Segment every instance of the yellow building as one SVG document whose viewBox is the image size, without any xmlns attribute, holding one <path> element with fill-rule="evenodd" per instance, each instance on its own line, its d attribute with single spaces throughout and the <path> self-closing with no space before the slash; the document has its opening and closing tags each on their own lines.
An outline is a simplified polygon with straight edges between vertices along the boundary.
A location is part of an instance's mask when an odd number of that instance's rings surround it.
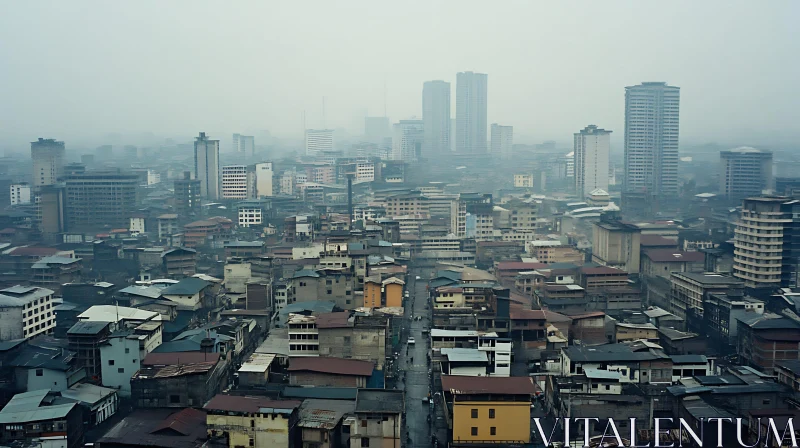
<svg viewBox="0 0 800 448">
<path fill-rule="evenodd" d="M 449 424 L 452 430 L 452 446 L 473 446 L 477 443 L 486 444 L 517 444 L 530 443 L 531 425 L 530 408 L 531 400 L 537 393 L 538 389 L 531 377 L 490 377 L 442 376 L 442 384 L 447 404 Z"/>
<path fill-rule="evenodd" d="M 365 279 L 364 286 L 364 307 L 370 307 L 374 308 L 381 307 L 402 307 L 405 282 L 395 277 L 391 277 L 381 281 L 378 275 Z"/>
<path fill-rule="evenodd" d="M 382 297 L 382 286 L 380 281 L 371 279 L 367 279 L 364 283 L 364 292 L 363 296 L 364 300 L 364 307 L 374 308 L 381 307 Z"/>
<path fill-rule="evenodd" d="M 434 308 L 463 308 L 465 305 L 465 301 L 463 292 L 463 288 L 447 286 L 436 288 L 436 294 L 434 300 Z"/>
<path fill-rule="evenodd" d="M 301 401 L 287 400 L 271 400 L 263 397 L 220 395 L 215 396 L 204 408 L 207 413 L 207 430 L 210 437 L 226 435 L 229 448 L 242 447 L 266 448 L 289 447 L 293 438 L 298 416 L 297 408 L 301 405 Z"/>
<path fill-rule="evenodd" d="M 396 277 L 392 277 L 383 281 L 384 293 L 384 303 L 386 307 L 402 307 L 404 291 L 404 282 Z"/>
</svg>

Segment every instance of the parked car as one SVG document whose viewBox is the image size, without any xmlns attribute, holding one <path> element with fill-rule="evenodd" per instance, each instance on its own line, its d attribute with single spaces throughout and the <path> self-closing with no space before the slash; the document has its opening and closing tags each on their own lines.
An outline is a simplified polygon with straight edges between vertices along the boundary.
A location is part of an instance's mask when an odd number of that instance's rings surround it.
<svg viewBox="0 0 800 448">
<path fill-rule="evenodd" d="M 408 345 L 414 345 L 415 343 L 415 339 L 413 337 L 409 337 L 408 340 Z"/>
</svg>

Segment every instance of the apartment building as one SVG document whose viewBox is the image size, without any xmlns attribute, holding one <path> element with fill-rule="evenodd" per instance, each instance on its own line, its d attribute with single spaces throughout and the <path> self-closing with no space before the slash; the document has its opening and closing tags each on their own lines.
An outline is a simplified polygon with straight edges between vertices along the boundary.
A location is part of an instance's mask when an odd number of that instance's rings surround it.
<svg viewBox="0 0 800 448">
<path fill-rule="evenodd" d="M 7 341 L 17 339 L 29 339 L 41 334 L 50 334 L 55 330 L 56 320 L 52 302 L 54 291 L 49 289 L 20 285 L 0 290 L 0 307 L 4 310 L 0 315 L 0 341 Z"/>
</svg>

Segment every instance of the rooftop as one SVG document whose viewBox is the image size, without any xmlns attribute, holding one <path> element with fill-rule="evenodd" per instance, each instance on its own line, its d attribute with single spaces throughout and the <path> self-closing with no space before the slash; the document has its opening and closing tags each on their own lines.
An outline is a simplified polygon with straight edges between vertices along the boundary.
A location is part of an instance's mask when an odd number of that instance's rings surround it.
<svg viewBox="0 0 800 448">
<path fill-rule="evenodd" d="M 97 441 L 101 445 L 129 445 L 133 439 L 137 446 L 146 446 L 156 448 L 195 448 L 202 445 L 207 438 L 206 419 L 206 413 L 200 410 L 188 408 L 175 412 L 175 409 L 157 409 L 137 409 L 116 424 L 110 429 Z"/>
<path fill-rule="evenodd" d="M 243 363 L 237 372 L 243 372 L 266 373 L 276 356 L 275 354 L 255 353 L 249 357 L 247 361 Z"/>
<path fill-rule="evenodd" d="M 304 399 L 312 398 L 321 399 L 344 400 L 355 400 L 358 388 L 336 387 L 315 387 L 293 386 L 286 386 L 281 393 L 281 397 L 285 398 Z"/>
<path fill-rule="evenodd" d="M 650 249 L 645 251 L 645 256 L 655 262 L 700 262 L 704 261 L 705 257 L 704 253 L 700 252 L 687 252 L 670 249 Z"/>
<path fill-rule="evenodd" d="M 573 346 L 562 348 L 562 352 L 573 362 L 595 362 L 618 361 L 645 361 L 670 358 L 663 351 L 652 348 L 640 351 L 633 351 L 629 345 L 623 344 L 606 344 L 602 345 L 589 347 L 581 346 Z"/>
<path fill-rule="evenodd" d="M 472 394 L 515 395 L 533 395 L 538 393 L 539 389 L 531 377 L 480 377 L 458 376 L 443 375 L 441 378 L 443 389 L 453 395 Z"/>
<path fill-rule="evenodd" d="M 302 402 L 295 400 L 275 400 L 264 397 L 246 396 L 238 396 L 218 394 L 209 401 L 204 407 L 205 410 L 248 413 L 257 413 L 262 412 L 267 413 L 273 413 L 273 410 L 278 411 L 274 413 L 291 413 L 291 411 L 300 406 Z M 269 409 L 270 411 L 263 412 L 264 409 Z"/>
<path fill-rule="evenodd" d="M 355 413 L 380 413 L 399 414 L 405 410 L 404 395 L 403 391 L 383 389 L 358 389 L 356 400 Z"/>
<path fill-rule="evenodd" d="M 161 320 L 161 315 L 157 312 L 150 311 L 127 307 L 123 307 L 112 305 L 95 305 L 78 315 L 79 320 L 112 322 L 118 322 L 124 320 L 139 320 L 143 321 L 150 320 Z"/>
<path fill-rule="evenodd" d="M 305 428 L 313 428 L 329 430 L 335 428 L 346 414 L 354 413 L 355 407 L 355 401 L 316 399 L 306 399 L 300 407 L 299 412 L 299 419 L 298 426 Z"/>
<path fill-rule="evenodd" d="M 49 393 L 50 389 L 42 389 L 14 395 L 14 396 L 0 412 L 0 424 L 19 424 L 31 422 L 51 420 L 65 417 L 76 405 L 75 403 L 47 406 L 40 406 L 45 398 Z"/>
<path fill-rule="evenodd" d="M 68 330 L 67 335 L 96 335 L 101 332 L 109 326 L 109 322 L 99 321 L 78 321 Z"/>
<path fill-rule="evenodd" d="M 180 352 L 178 353 L 149 353 L 142 361 L 142 366 L 159 366 L 182 365 L 187 364 L 207 362 L 215 364 L 220 359 L 220 353 Z"/>
<path fill-rule="evenodd" d="M 348 310 L 343 312 L 336 312 L 319 314 L 316 318 L 316 325 L 318 329 L 343 328 L 353 327 L 353 322 L 349 321 L 351 313 Z"/>
<path fill-rule="evenodd" d="M 488 362 L 488 358 L 486 352 L 478 349 L 462 348 L 442 348 L 440 351 L 443 356 L 446 356 L 449 362 Z"/>
<path fill-rule="evenodd" d="M 733 277 L 714 273 L 702 273 L 680 272 L 674 272 L 671 276 L 680 277 L 699 283 L 713 285 L 733 285 L 737 284 L 742 285 L 742 281 Z"/>
<path fill-rule="evenodd" d="M 298 357 L 291 358 L 288 371 L 292 372 L 305 371 L 338 375 L 365 376 L 371 376 L 375 365 L 370 361 L 329 357 Z"/>
<path fill-rule="evenodd" d="M 676 240 L 667 238 L 663 236 L 655 234 L 645 234 L 640 236 L 640 247 L 649 247 L 668 246 L 677 248 L 678 244 Z"/>
<path fill-rule="evenodd" d="M 181 280 L 179 282 L 165 288 L 160 293 L 165 296 L 172 295 L 192 295 L 197 294 L 210 285 L 208 281 L 199 278 L 189 277 Z"/>
<path fill-rule="evenodd" d="M 68 389 L 60 392 L 62 397 L 91 405 L 98 403 L 109 396 L 118 393 L 115 389 L 108 388 L 86 383 L 78 383 Z"/>
</svg>

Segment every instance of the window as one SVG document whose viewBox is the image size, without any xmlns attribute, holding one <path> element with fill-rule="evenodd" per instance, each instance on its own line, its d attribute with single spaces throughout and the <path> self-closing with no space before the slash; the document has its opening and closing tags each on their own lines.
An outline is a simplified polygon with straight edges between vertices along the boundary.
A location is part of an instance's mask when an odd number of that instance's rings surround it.
<svg viewBox="0 0 800 448">
<path fill-rule="evenodd" d="M 489 409 L 489 417 L 490 419 L 494 419 L 495 417 L 495 409 Z"/>
<path fill-rule="evenodd" d="M 254 419 L 251 419 L 250 422 L 250 427 L 253 428 L 255 427 L 255 423 Z"/>
<path fill-rule="evenodd" d="M 476 419 L 478 418 L 478 409 L 471 409 L 471 418 Z"/>
<path fill-rule="evenodd" d="M 36 373 L 35 371 L 36 376 L 40 376 L 39 377 L 43 376 L 43 369 L 36 369 Z"/>
<path fill-rule="evenodd" d="M 124 368 L 118 368 L 118 373 L 124 373 Z"/>
<path fill-rule="evenodd" d="M 351 340 L 350 336 L 344 336 L 343 338 L 343 342 L 346 344 L 350 344 Z"/>
<path fill-rule="evenodd" d="M 249 437 L 249 446 L 252 447 L 254 446 L 254 439 L 253 437 Z"/>
<path fill-rule="evenodd" d="M 496 436 L 496 427 L 490 427 L 490 435 L 492 436 Z"/>
<path fill-rule="evenodd" d="M 108 364 L 109 366 L 113 366 L 115 365 L 115 361 L 113 360 L 108 360 Z"/>
<path fill-rule="evenodd" d="M 361 440 L 361 447 L 363 448 L 367 448 L 370 446 L 369 442 L 369 438 L 363 437 L 359 440 Z"/>
<path fill-rule="evenodd" d="M 367 420 L 365 419 L 366 420 L 361 420 L 361 427 L 366 428 L 367 426 Z"/>
<path fill-rule="evenodd" d="M 126 354 L 130 353 L 130 349 L 129 348 L 125 348 L 125 352 Z"/>
<path fill-rule="evenodd" d="M 180 402 L 180 396 L 178 395 L 170 395 L 169 398 L 169 400 L 171 404 L 179 404 Z"/>
<path fill-rule="evenodd" d="M 473 436 L 477 436 L 478 434 L 478 428 L 476 427 L 471 427 L 471 435 Z"/>
<path fill-rule="evenodd" d="M 764 405 L 768 405 L 770 404 L 770 400 L 768 399 L 766 399 L 762 401 L 763 406 Z"/>
</svg>

